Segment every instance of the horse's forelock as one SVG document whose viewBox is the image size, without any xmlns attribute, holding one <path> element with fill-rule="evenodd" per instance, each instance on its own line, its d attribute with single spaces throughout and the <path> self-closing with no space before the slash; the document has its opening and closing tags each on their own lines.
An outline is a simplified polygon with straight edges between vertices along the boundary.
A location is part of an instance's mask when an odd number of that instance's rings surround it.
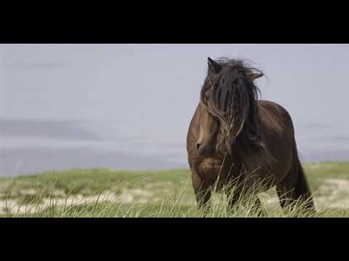
<svg viewBox="0 0 349 261">
<path fill-rule="evenodd" d="M 201 92 L 201 98 L 209 112 L 220 121 L 220 128 L 217 141 L 217 150 L 226 151 L 230 152 L 232 141 L 243 131 L 245 126 L 249 125 L 246 131 L 258 129 L 257 128 L 255 119 L 257 111 L 256 101 L 258 98 L 259 89 L 254 85 L 253 81 L 249 81 L 246 77 L 246 75 L 250 74 L 254 68 L 245 66 L 241 60 L 234 60 L 222 59 L 217 61 L 221 64 L 222 68 L 219 74 L 208 74 Z M 212 88 L 213 89 L 210 95 L 206 98 L 207 91 Z"/>
</svg>

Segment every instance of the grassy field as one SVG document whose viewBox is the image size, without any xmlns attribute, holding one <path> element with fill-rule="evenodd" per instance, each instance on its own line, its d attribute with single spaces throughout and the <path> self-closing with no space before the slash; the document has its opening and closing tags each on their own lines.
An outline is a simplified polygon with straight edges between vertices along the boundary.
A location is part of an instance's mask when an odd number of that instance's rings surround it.
<svg viewBox="0 0 349 261">
<path fill-rule="evenodd" d="M 0 216 L 5 217 L 201 217 L 203 213 L 197 212 L 194 194 L 191 185 L 189 170 L 147 171 L 113 171 L 106 169 L 90 169 L 88 170 L 76 170 L 53 172 L 47 172 L 36 175 L 0 179 Z M 313 193 L 317 211 L 315 216 L 322 217 L 349 217 L 349 162 L 327 162 L 329 163 L 303 164 Z M 207 217 L 243 217 L 254 216 L 248 205 L 240 208 L 231 214 L 226 211 L 226 197 L 221 194 L 214 194 L 212 210 Z M 293 216 L 292 212 L 286 214 L 280 207 L 274 188 L 266 192 L 260 194 L 260 198 L 267 212 L 267 217 L 282 217 Z"/>
</svg>

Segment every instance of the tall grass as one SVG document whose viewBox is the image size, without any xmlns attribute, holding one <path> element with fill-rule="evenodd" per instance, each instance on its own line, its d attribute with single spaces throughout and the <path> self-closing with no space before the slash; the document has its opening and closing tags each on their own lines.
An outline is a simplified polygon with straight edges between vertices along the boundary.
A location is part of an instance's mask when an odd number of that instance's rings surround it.
<svg viewBox="0 0 349 261">
<path fill-rule="evenodd" d="M 0 215 L 6 217 L 205 217 L 313 217 L 349 217 L 349 206 L 346 205 L 349 188 L 339 193 L 334 187 L 328 190 L 323 189 L 327 179 L 334 179 L 349 181 L 349 163 L 326 163 L 322 164 L 305 164 L 305 169 L 316 203 L 316 213 L 302 213 L 298 211 L 303 203 L 298 203 L 296 208 L 282 209 L 277 198 L 275 188 L 259 194 L 264 211 L 256 211 L 256 198 L 253 193 L 244 193 L 235 207 L 229 208 L 229 199 L 225 193 L 213 193 L 210 212 L 206 215 L 197 208 L 191 183 L 189 170 L 149 171 L 145 172 L 137 171 L 130 172 L 126 171 L 112 171 L 104 169 L 76 170 L 44 173 L 37 175 L 0 179 L 1 184 L 0 199 L 1 206 Z M 337 198 L 331 200 L 343 201 L 343 207 L 332 208 L 325 204 L 332 194 L 336 194 Z M 316 200 L 324 197 L 322 202 Z M 254 191 L 262 188 L 254 187 Z"/>
</svg>

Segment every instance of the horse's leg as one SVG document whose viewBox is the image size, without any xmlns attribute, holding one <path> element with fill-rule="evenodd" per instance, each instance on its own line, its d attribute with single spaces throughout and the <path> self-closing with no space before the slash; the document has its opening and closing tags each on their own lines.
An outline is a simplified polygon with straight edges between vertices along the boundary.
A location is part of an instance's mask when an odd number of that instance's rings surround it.
<svg viewBox="0 0 349 261">
<path fill-rule="evenodd" d="M 277 185 L 277 192 L 280 202 L 281 207 L 285 209 L 288 208 L 294 208 L 298 203 L 301 210 L 310 213 L 315 213 L 315 208 L 310 188 L 303 169 L 298 159 L 297 162 L 291 169 L 289 173 L 285 179 L 281 183 Z"/>
<path fill-rule="evenodd" d="M 245 174 L 244 173 L 240 165 L 240 175 L 234 177 L 227 187 L 228 204 L 228 208 L 229 212 L 231 212 L 238 209 L 241 205 L 245 206 L 249 208 L 250 206 L 250 212 L 253 216 L 257 216 L 266 215 L 267 213 L 264 208 L 257 194 L 258 192 L 255 187 L 259 188 L 255 180 Z"/>
<path fill-rule="evenodd" d="M 230 212 L 230 213 L 237 209 L 239 206 L 239 200 L 241 196 L 241 190 L 237 187 L 233 188 L 235 189 L 231 188 L 227 190 L 228 206 L 228 212 Z"/>
<path fill-rule="evenodd" d="M 251 213 L 256 215 L 259 216 L 266 215 L 267 213 L 262 204 L 258 196 L 256 195 L 252 195 L 252 193 L 248 199 L 248 203 L 243 201 L 246 200 L 247 194 L 245 196 L 243 193 L 242 184 L 240 184 L 228 190 L 227 189 L 228 205 L 228 211 L 232 212 L 233 210 L 237 210 L 240 206 L 240 204 L 249 203 L 252 203 L 251 212 Z"/>
<path fill-rule="evenodd" d="M 241 198 L 242 194 L 241 190 L 236 190 L 233 192 L 228 192 L 227 196 L 228 196 L 229 201 L 228 202 L 228 211 L 233 212 L 231 211 L 237 210 L 243 202 L 239 201 L 243 198 Z M 251 200 L 253 200 L 251 208 L 250 213 L 257 216 L 266 216 L 267 213 L 262 204 L 258 196 L 256 195 L 252 197 Z"/>
<path fill-rule="evenodd" d="M 258 196 L 256 195 L 253 199 L 253 205 L 252 205 L 250 213 L 257 216 L 267 216 L 267 213 L 260 200 Z"/>
<path fill-rule="evenodd" d="M 193 171 L 192 172 L 192 184 L 193 186 L 197 204 L 199 210 L 203 210 L 206 216 L 210 209 L 210 201 L 209 201 L 211 197 L 211 190 L 209 184 Z"/>
</svg>

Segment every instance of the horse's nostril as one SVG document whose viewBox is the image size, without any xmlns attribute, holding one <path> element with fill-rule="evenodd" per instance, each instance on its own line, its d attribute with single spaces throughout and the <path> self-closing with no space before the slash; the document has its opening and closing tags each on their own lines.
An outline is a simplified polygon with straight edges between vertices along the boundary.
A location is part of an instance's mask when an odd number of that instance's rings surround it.
<svg viewBox="0 0 349 261">
<path fill-rule="evenodd" d="M 196 147 L 198 151 L 199 150 L 201 146 L 201 144 L 200 143 L 196 143 Z"/>
</svg>

